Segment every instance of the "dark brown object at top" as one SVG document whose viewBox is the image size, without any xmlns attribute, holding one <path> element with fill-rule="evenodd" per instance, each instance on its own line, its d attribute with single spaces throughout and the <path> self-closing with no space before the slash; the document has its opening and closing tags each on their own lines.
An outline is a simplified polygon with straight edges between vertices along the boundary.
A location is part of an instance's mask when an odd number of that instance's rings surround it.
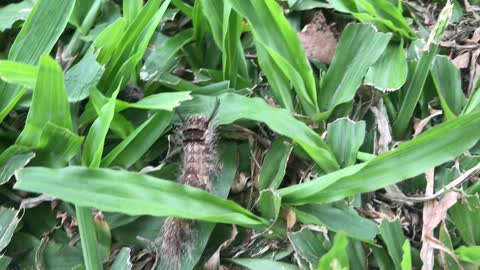
<svg viewBox="0 0 480 270">
<path fill-rule="evenodd" d="M 311 22 L 304 27 L 302 31 L 297 34 L 305 50 L 310 61 L 318 61 L 324 64 L 330 64 L 333 58 L 337 44 L 337 40 L 332 30 L 328 24 L 322 12 L 320 11 L 316 11 Z"/>
</svg>

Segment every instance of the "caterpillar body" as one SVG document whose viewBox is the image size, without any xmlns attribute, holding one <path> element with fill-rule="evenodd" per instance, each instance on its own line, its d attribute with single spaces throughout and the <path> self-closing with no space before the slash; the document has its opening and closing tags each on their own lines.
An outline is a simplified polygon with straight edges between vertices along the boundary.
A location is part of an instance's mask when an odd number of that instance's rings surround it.
<svg viewBox="0 0 480 270">
<path fill-rule="evenodd" d="M 214 111 L 209 118 L 203 116 L 195 115 L 183 121 L 183 126 L 179 128 L 178 133 L 181 141 L 181 145 L 183 154 L 182 159 L 182 173 L 177 180 L 182 184 L 202 189 L 211 193 L 213 177 L 212 176 L 216 171 L 215 127 L 211 120 L 214 116 L 218 107 L 217 103 Z M 175 269 L 180 268 L 182 256 L 190 255 L 190 250 L 195 244 L 196 233 L 193 220 L 168 217 L 165 221 L 162 230 L 162 236 L 160 250 L 161 258 L 160 265 L 165 269 Z"/>
</svg>

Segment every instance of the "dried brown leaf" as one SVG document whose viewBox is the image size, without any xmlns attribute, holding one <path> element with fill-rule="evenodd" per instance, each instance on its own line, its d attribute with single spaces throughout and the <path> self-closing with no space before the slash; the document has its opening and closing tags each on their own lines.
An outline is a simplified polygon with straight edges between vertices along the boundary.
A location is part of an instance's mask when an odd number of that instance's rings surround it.
<svg viewBox="0 0 480 270">
<path fill-rule="evenodd" d="M 332 30 L 326 21 L 325 17 L 321 11 L 317 11 L 314 16 L 311 22 L 305 26 L 303 30 L 297 34 L 306 52 L 309 59 L 318 61 L 325 64 L 330 64 L 333 58 L 334 53 L 337 46 L 337 40 Z"/>
</svg>

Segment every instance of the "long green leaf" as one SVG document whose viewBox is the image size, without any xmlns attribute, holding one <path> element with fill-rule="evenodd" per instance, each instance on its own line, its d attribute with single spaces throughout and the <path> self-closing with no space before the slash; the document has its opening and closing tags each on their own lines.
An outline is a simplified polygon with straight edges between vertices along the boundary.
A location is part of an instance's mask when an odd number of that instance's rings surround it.
<svg viewBox="0 0 480 270">
<path fill-rule="evenodd" d="M 305 53 L 296 33 L 282 13 L 280 6 L 273 0 L 258 1 L 252 0 L 228 0 L 236 12 L 247 19 L 251 25 L 255 39 L 260 66 L 265 73 L 273 88 L 274 93 L 279 102 L 288 109 L 293 110 L 291 96 L 289 88 L 289 81 L 293 84 L 304 110 L 310 115 L 318 111 L 317 102 L 317 93 L 313 73 Z M 287 82 L 286 86 L 280 84 Z"/>
<path fill-rule="evenodd" d="M 368 70 L 377 60 L 382 54 L 386 48 L 391 37 L 391 33 L 386 33 L 377 32 L 375 28 L 370 25 L 358 24 L 349 24 L 343 31 L 337 47 L 335 53 L 334 57 L 321 86 L 319 93 L 319 104 L 321 109 L 327 111 L 333 110 L 336 106 L 352 100 L 356 92 Z"/>
<path fill-rule="evenodd" d="M 240 224 L 246 226 L 262 226 L 265 221 L 251 213 L 232 201 L 225 200 L 201 190 L 158 178 L 125 171 L 116 171 L 108 169 L 93 169 L 74 166 L 60 169 L 51 169 L 40 167 L 30 167 L 16 172 L 17 183 L 14 188 L 46 194 L 83 206 L 94 207 L 106 211 L 125 213 L 131 215 L 171 216 L 181 218 L 196 219 L 213 222 Z"/>
<path fill-rule="evenodd" d="M 431 73 L 437 94 L 440 100 L 442 108 L 447 119 L 450 120 L 456 118 L 460 113 L 466 102 L 466 100 L 461 87 L 461 81 L 460 70 L 449 60 L 447 56 L 443 56 L 437 55 L 433 64 L 431 71 Z"/>
<path fill-rule="evenodd" d="M 374 86 L 374 87 L 383 91 L 392 91 L 400 88 L 406 83 L 408 72 L 408 67 L 405 50 L 403 47 L 403 42 L 399 43 L 391 43 L 387 47 L 383 54 L 371 68 L 368 71 L 365 77 L 365 84 Z"/>
<path fill-rule="evenodd" d="M 13 84 L 19 84 L 25 87 L 34 88 L 37 77 L 38 72 L 38 68 L 32 65 L 24 64 L 18 62 L 10 61 L 6 61 L 2 60 L 0 63 L 0 79 L 6 82 Z"/>
<path fill-rule="evenodd" d="M 50 52 L 67 24 L 76 0 L 65 1 L 49 0 L 39 0 L 34 7 L 27 20 L 24 24 L 22 28 L 10 50 L 8 60 L 36 65 L 41 55 Z M 25 91 L 18 87 L 0 82 L 0 122 L 2 121 L 18 101 Z"/>
<path fill-rule="evenodd" d="M 19 216 L 19 211 L 11 208 L 0 207 L 0 251 L 2 251 L 9 243 L 21 219 Z"/>
<path fill-rule="evenodd" d="M 476 127 L 480 126 L 480 113 L 473 113 L 434 127 L 416 138 L 401 145 L 397 149 L 385 153 L 372 159 L 368 162 L 346 168 L 318 178 L 306 183 L 285 188 L 279 190 L 283 203 L 298 204 L 326 202 L 336 201 L 351 195 L 375 190 L 421 174 L 427 170 L 454 158 L 470 148 L 477 143 L 480 137 L 480 130 Z"/>
<path fill-rule="evenodd" d="M 298 220 L 305 224 L 310 224 L 322 226 L 326 226 L 331 230 L 338 232 L 341 231 L 345 232 L 349 236 L 364 241 L 373 241 L 378 232 L 378 226 L 373 222 L 358 215 L 355 210 L 345 207 L 339 207 L 322 204 L 309 204 L 294 209 Z"/>
<path fill-rule="evenodd" d="M 348 244 L 348 240 L 344 232 L 340 232 L 335 235 L 334 243 L 332 247 L 328 252 L 328 253 L 321 257 L 317 269 L 320 270 L 327 269 L 332 267 L 332 265 L 335 265 L 336 269 L 349 269 L 349 261 L 346 249 Z"/>
<path fill-rule="evenodd" d="M 101 165 L 103 167 L 108 167 L 114 165 L 126 167 L 128 168 L 138 160 L 154 143 L 165 131 L 169 126 L 173 116 L 171 112 L 162 111 L 155 114 L 147 120 L 126 138 L 118 145 L 102 160 Z"/>
<path fill-rule="evenodd" d="M 40 66 L 39 70 L 30 110 L 28 114 L 25 126 L 16 143 L 27 146 L 38 146 L 40 137 L 38 136 L 46 123 L 49 122 L 72 131 L 72 123 L 69 106 L 65 89 L 62 70 L 58 63 L 49 56 L 45 55 L 40 58 Z"/>
<path fill-rule="evenodd" d="M 239 258 L 235 259 L 230 260 L 235 263 L 245 267 L 251 270 L 255 270 L 259 269 L 266 270 L 298 270 L 300 269 L 296 266 L 291 264 L 286 264 L 288 263 L 274 261 L 269 259 L 243 258 Z"/>
</svg>

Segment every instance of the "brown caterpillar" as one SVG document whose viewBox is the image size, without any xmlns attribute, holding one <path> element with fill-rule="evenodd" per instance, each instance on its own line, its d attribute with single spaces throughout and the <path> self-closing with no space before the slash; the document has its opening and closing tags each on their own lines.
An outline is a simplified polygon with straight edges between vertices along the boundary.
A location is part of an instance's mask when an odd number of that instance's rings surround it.
<svg viewBox="0 0 480 270">
<path fill-rule="evenodd" d="M 218 100 L 214 109 L 209 118 L 197 115 L 192 116 L 186 120 L 182 119 L 183 125 L 178 131 L 181 141 L 181 145 L 183 153 L 182 162 L 182 172 L 178 180 L 182 184 L 202 189 L 210 192 L 212 188 L 213 175 L 216 170 L 215 127 L 212 121 L 217 112 L 219 105 Z M 160 249 L 161 261 L 161 265 L 166 269 L 176 269 L 180 267 L 182 255 L 189 254 L 192 247 L 195 243 L 194 221 L 193 220 L 168 217 L 165 221 L 162 230 L 162 237 Z"/>
</svg>

